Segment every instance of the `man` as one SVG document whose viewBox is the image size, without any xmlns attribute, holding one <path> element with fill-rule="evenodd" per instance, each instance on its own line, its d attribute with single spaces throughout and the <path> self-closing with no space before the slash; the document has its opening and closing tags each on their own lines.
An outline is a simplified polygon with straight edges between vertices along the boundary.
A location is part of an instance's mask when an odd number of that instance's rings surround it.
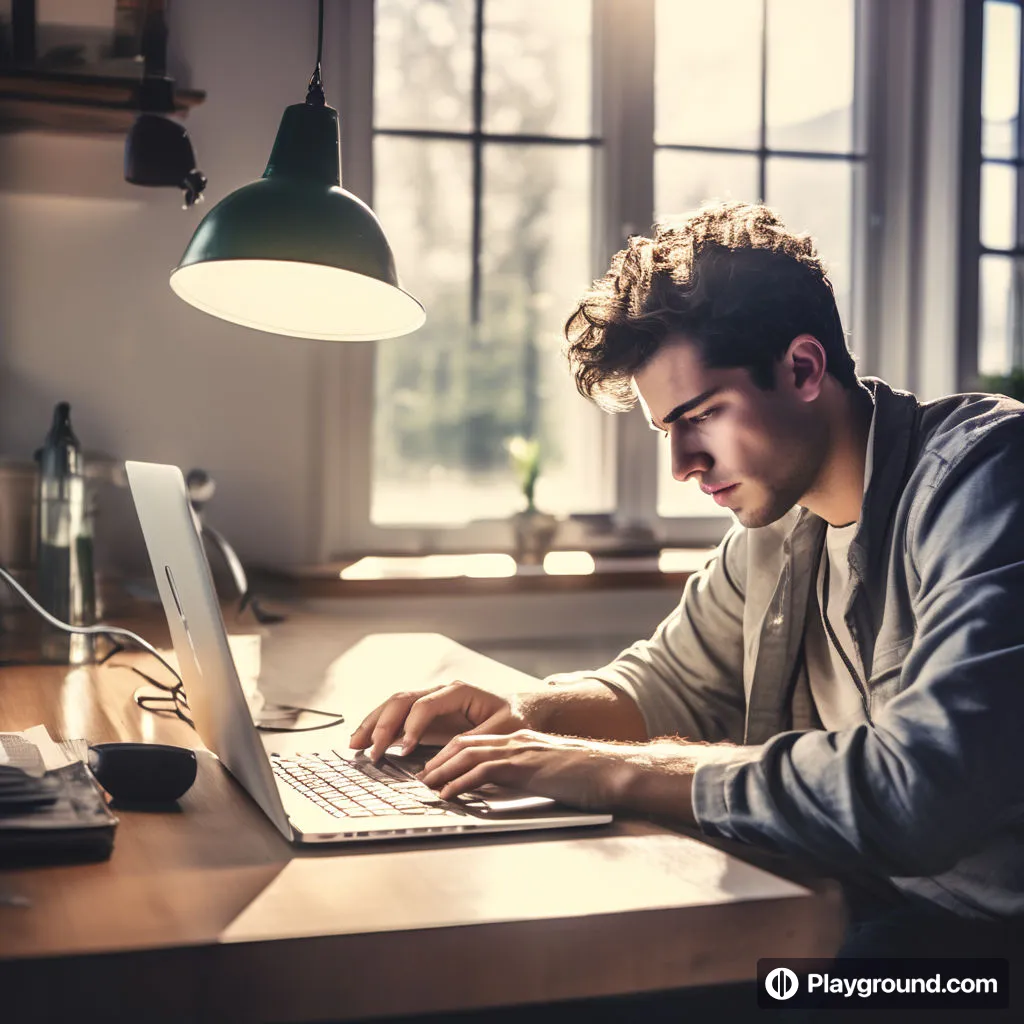
<svg viewBox="0 0 1024 1024">
<path fill-rule="evenodd" d="M 1024 915 L 1024 632 L 1024 406 L 992 395 L 959 395 L 926 404 L 875 379 L 857 378 L 827 277 L 810 238 L 789 233 L 763 205 L 712 204 L 648 239 L 633 237 L 567 322 L 568 355 L 579 390 L 608 408 L 626 408 L 638 398 L 652 427 L 668 437 L 676 480 L 694 480 L 739 520 L 650 639 L 634 644 L 601 670 L 551 678 L 547 691 L 503 699 L 460 682 L 428 692 L 395 695 L 360 724 L 350 742 L 377 757 L 399 736 L 410 749 L 430 728 L 461 732 L 427 764 L 422 778 L 447 798 L 486 782 L 511 784 L 578 805 L 670 816 L 701 830 L 815 860 L 841 875 L 878 880 L 886 905 L 911 916 L 913 941 L 894 940 L 890 952 L 926 952 L 928 936 L 968 934 L 935 922 L 1003 921 Z"/>
</svg>

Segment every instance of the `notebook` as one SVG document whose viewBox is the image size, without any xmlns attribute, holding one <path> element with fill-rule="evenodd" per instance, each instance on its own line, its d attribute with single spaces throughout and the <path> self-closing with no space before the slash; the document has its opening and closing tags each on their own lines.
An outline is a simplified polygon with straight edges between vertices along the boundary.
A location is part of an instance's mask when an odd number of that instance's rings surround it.
<svg viewBox="0 0 1024 1024">
<path fill-rule="evenodd" d="M 183 476 L 177 466 L 128 461 L 126 471 L 196 728 L 202 741 L 253 798 L 274 825 L 293 843 L 316 844 L 602 825 L 612 821 L 611 815 L 574 810 L 543 799 L 510 796 L 507 801 L 472 797 L 446 802 L 415 780 L 401 760 L 394 757 L 374 767 L 365 756 L 342 747 L 324 749 L 311 738 L 309 749 L 297 752 L 293 742 L 279 750 L 265 746 L 254 725 L 234 663 L 196 518 L 188 499 Z"/>
</svg>

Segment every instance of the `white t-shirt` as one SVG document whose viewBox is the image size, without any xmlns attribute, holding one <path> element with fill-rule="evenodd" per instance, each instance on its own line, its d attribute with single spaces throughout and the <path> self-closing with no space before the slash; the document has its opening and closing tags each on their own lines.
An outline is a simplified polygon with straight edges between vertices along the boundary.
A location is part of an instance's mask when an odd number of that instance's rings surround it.
<svg viewBox="0 0 1024 1024">
<path fill-rule="evenodd" d="M 827 526 L 824 550 L 818 568 L 816 591 L 819 615 L 809 621 L 805 641 L 805 653 L 810 689 L 820 719 L 827 730 L 839 730 L 868 721 L 862 694 L 866 681 L 866 672 L 844 617 L 852 589 L 848 555 L 850 545 L 857 531 L 859 521 L 841 527 Z M 868 437 L 864 487 L 866 493 L 872 469 L 871 455 L 874 431 L 873 417 Z"/>
</svg>

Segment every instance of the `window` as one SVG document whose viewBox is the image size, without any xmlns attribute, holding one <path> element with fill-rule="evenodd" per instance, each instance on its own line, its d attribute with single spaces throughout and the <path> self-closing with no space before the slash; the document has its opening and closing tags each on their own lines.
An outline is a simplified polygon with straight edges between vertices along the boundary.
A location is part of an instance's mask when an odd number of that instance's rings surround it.
<svg viewBox="0 0 1024 1024">
<path fill-rule="evenodd" d="M 372 452 L 366 466 L 330 439 L 324 462 L 339 479 L 325 501 L 325 522 L 341 513 L 362 521 L 325 534 L 331 553 L 363 549 L 417 551 L 508 546 L 508 516 L 523 505 L 504 445 L 512 434 L 540 437 L 545 461 L 536 496 L 538 507 L 572 517 L 560 531 L 559 543 L 595 547 L 637 543 L 709 544 L 723 534 L 730 516 L 691 485 L 670 480 L 666 446 L 647 427 L 639 410 L 610 417 L 577 395 L 560 350 L 562 325 L 581 294 L 631 233 L 648 233 L 651 223 L 717 196 L 769 201 L 793 228 L 812 232 L 829 266 L 847 331 L 859 287 L 851 270 L 864 221 L 856 182 L 864 163 L 858 62 L 861 0 L 559 0 L 376 0 L 376 4 L 348 3 L 350 65 L 342 125 L 358 122 L 372 139 L 372 169 L 359 170 L 361 136 L 345 142 L 345 184 L 370 201 L 389 236 L 403 282 L 427 307 L 427 324 L 418 334 L 373 345 L 371 371 L 360 355 L 338 356 L 356 369 L 346 385 L 350 425 L 372 420 Z M 360 51 L 372 39 L 372 63 Z"/>
<path fill-rule="evenodd" d="M 377 0 L 374 108 L 374 205 L 387 229 L 407 286 L 429 309 L 427 325 L 414 335 L 377 348 L 371 519 L 378 524 L 454 524 L 511 515 L 522 501 L 509 465 L 507 444 L 516 435 L 540 439 L 546 464 L 535 497 L 540 508 L 559 513 L 611 512 L 614 501 L 608 446 L 600 412 L 577 395 L 559 353 L 559 331 L 573 300 L 592 276 L 591 237 L 595 151 L 601 140 L 593 135 L 592 13 L 590 0 L 519 0 L 510 4 L 467 0 Z"/>
<path fill-rule="evenodd" d="M 1024 365 L 1024 307 L 1024 282 L 1020 257 L 1024 251 L 1024 226 L 1020 196 L 1024 160 L 1019 129 L 1021 49 L 1021 4 L 1008 0 L 984 0 L 982 42 L 980 240 L 978 315 L 978 369 L 981 374 L 996 375 Z"/>
</svg>

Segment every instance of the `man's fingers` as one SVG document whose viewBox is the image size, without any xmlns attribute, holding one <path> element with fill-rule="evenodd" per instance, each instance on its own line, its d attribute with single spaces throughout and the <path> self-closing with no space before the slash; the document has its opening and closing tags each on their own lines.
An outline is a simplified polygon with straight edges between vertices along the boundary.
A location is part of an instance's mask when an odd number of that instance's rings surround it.
<svg viewBox="0 0 1024 1024">
<path fill-rule="evenodd" d="M 405 720 L 402 753 L 406 754 L 412 751 L 420 741 L 431 724 L 442 716 L 454 713 L 465 714 L 466 699 L 463 684 L 452 683 L 430 692 L 418 698 L 410 709 Z"/>
<path fill-rule="evenodd" d="M 506 732 L 503 727 L 507 724 L 507 709 L 500 708 L 496 712 L 479 725 L 461 732 L 450 740 L 424 765 L 423 772 L 429 771 L 444 763 L 470 743 L 482 740 L 486 742 L 505 742 L 511 734 Z M 415 746 L 415 742 L 408 745 L 410 750 Z M 406 735 L 408 741 L 409 735 L 408 729 Z M 407 750 L 403 745 L 403 753 Z M 415 739 L 418 743 L 419 736 Z"/>
<path fill-rule="evenodd" d="M 505 729 L 501 728 L 507 722 L 508 714 L 507 708 L 501 708 L 484 721 L 470 729 L 466 730 L 463 735 L 469 736 L 505 733 Z"/>
<path fill-rule="evenodd" d="M 471 736 L 463 734 L 456 737 L 433 758 L 428 761 L 417 777 L 431 787 L 436 788 L 457 777 L 479 762 L 499 758 L 508 760 L 516 751 L 513 735 L 493 735 Z"/>
<path fill-rule="evenodd" d="M 396 736 L 400 734 L 410 708 L 418 698 L 417 693 L 395 695 L 384 706 L 370 732 L 369 741 L 370 751 L 369 755 L 374 762 L 378 761 L 388 747 L 393 743 Z"/>
<path fill-rule="evenodd" d="M 465 732 L 454 737 L 431 758 L 424 765 L 419 777 L 422 778 L 438 768 L 470 746 L 482 743 L 495 743 L 504 740 L 505 736 L 493 735 L 473 735 L 469 732 Z"/>
<path fill-rule="evenodd" d="M 450 758 L 442 765 L 430 771 L 421 773 L 420 780 L 433 789 L 446 790 L 450 787 L 452 793 L 462 792 L 486 781 L 497 781 L 493 776 L 498 770 L 497 765 L 506 764 L 507 751 L 503 746 L 483 745 L 474 745 L 463 749 Z M 471 777 L 483 781 L 471 784 L 464 784 Z"/>
<path fill-rule="evenodd" d="M 440 796 L 444 799 L 451 799 L 460 794 L 474 790 L 488 783 L 511 785 L 515 784 L 515 767 L 512 762 L 502 759 L 500 760 L 487 760 L 476 765 L 460 776 L 440 786 Z"/>
<path fill-rule="evenodd" d="M 351 735 L 350 740 L 350 746 L 355 749 L 363 749 L 368 745 L 373 728 L 384 709 L 392 702 L 391 698 L 377 707 L 368 715 L 364 719 Z"/>
<path fill-rule="evenodd" d="M 475 734 L 485 734 L 490 731 L 505 732 L 509 724 L 507 700 L 459 681 L 431 689 L 395 695 L 368 715 L 350 737 L 350 746 L 357 749 L 370 748 L 369 755 L 374 762 L 379 761 L 387 748 L 402 736 L 402 753 L 409 753 L 432 728 L 446 738 L 454 732 L 461 732 L 483 718 L 482 723 L 469 730 Z"/>
</svg>

